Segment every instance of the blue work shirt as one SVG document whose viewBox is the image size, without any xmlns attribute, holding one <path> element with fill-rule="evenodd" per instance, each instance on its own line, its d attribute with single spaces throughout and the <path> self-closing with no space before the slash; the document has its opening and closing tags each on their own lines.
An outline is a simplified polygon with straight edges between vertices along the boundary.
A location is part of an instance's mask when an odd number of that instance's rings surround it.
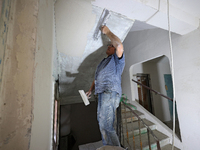
<svg viewBox="0 0 200 150">
<path fill-rule="evenodd" d="M 122 93 L 121 84 L 121 77 L 125 64 L 125 56 L 124 52 L 121 58 L 120 57 L 119 59 L 115 52 L 113 55 L 108 56 L 108 57 L 103 59 L 98 66 L 96 70 L 95 77 L 95 94 L 100 93 L 101 93 L 108 90 L 110 91 L 114 91 L 118 93 L 119 93 L 120 98 Z"/>
</svg>

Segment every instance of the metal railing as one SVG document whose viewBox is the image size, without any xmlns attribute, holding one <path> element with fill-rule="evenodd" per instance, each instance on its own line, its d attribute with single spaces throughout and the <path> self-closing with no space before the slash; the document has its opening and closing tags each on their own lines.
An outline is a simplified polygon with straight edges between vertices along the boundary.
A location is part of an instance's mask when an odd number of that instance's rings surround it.
<svg viewBox="0 0 200 150">
<path fill-rule="evenodd" d="M 125 118 L 125 130 L 127 131 L 124 131 L 123 122 L 121 115 L 121 102 L 117 110 L 117 134 L 119 138 L 119 140 L 122 144 L 123 147 L 126 147 L 125 143 L 125 139 L 127 143 L 129 148 L 134 150 L 136 149 L 135 144 L 136 146 L 134 132 L 134 127 L 132 127 L 133 131 L 132 142 L 133 144 L 131 145 L 129 141 L 129 133 L 127 125 L 127 118 L 126 109 L 127 107 L 134 116 L 135 117 L 137 117 L 138 124 L 139 130 L 138 128 L 139 132 L 140 149 L 142 150 L 143 148 L 143 146 L 141 134 L 141 122 L 147 130 L 148 144 L 149 150 L 151 150 L 150 134 L 151 134 L 153 138 L 154 138 L 156 142 L 157 150 L 161 150 L 160 145 L 159 139 L 157 137 L 145 122 L 141 119 L 137 113 L 122 100 L 123 105 L 125 106 L 125 110 L 124 114 Z M 139 82 L 132 79 L 132 81 L 155 93 L 163 97 L 172 101 L 174 100 L 162 94 L 143 84 Z M 131 116 L 131 122 L 129 122 L 129 124 L 134 122 Z M 125 136 L 124 134 L 125 132 L 126 134 Z M 126 139 L 125 137 L 126 136 Z"/>
<path fill-rule="evenodd" d="M 161 150 L 159 140 L 153 132 L 149 127 L 139 116 L 131 107 L 127 106 L 125 102 L 123 100 L 122 103 L 125 107 L 124 110 L 125 108 L 124 117 L 125 115 L 125 120 L 124 124 L 123 121 L 121 117 L 121 103 L 117 111 L 117 133 L 120 141 L 123 147 L 127 147 L 127 145 L 129 149 L 135 150 L 136 148 L 135 137 L 134 132 L 134 128 L 132 123 L 134 122 L 133 120 L 133 116 L 129 122 L 129 126 L 131 123 L 132 127 L 132 131 L 133 133 L 132 137 L 130 137 L 129 132 L 127 125 L 127 118 L 128 118 L 126 113 L 126 109 L 127 107 L 134 116 L 138 118 L 136 120 L 138 121 L 139 133 L 140 149 L 142 150 L 143 148 L 142 138 L 141 134 L 141 122 L 147 130 L 148 142 L 149 150 L 151 150 L 150 133 L 154 139 L 155 139 L 157 147 L 157 150 Z M 129 139 L 132 139 L 132 142 L 129 142 Z M 124 127 L 125 125 L 125 130 L 127 131 L 124 131 Z M 123 134 L 126 133 L 126 135 Z M 126 145 L 125 143 L 126 141 Z M 132 143 L 134 144 L 131 144 Z"/>
<path fill-rule="evenodd" d="M 171 98 L 160 93 L 145 85 L 139 82 L 132 79 L 132 81 L 148 89 L 161 96 L 172 101 L 174 100 L 172 99 Z"/>
</svg>

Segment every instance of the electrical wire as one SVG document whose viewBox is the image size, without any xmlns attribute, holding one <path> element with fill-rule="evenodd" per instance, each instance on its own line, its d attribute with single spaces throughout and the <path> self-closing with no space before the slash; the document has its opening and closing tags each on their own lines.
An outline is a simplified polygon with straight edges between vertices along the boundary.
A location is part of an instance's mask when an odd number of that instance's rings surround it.
<svg viewBox="0 0 200 150">
<path fill-rule="evenodd" d="M 174 150 L 174 145 L 175 129 L 175 100 L 176 102 L 175 90 L 174 75 L 173 56 L 172 40 L 171 35 L 170 23 L 169 10 L 169 0 L 167 0 L 167 13 L 168 23 L 169 39 L 170 47 L 170 51 L 171 65 L 170 63 L 171 69 L 172 80 L 173 88 L 173 126 L 172 141 L 172 150 Z"/>
</svg>

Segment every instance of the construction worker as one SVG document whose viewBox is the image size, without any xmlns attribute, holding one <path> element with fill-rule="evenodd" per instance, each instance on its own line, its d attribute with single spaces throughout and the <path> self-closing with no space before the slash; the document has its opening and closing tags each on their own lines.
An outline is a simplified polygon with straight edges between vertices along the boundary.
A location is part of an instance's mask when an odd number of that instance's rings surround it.
<svg viewBox="0 0 200 150">
<path fill-rule="evenodd" d="M 111 43 L 106 50 L 107 58 L 105 58 L 101 61 L 96 70 L 95 77 L 95 79 L 86 95 L 90 98 L 91 93 L 95 88 L 95 94 L 98 94 L 98 100 L 97 117 L 102 138 L 103 145 L 107 145 L 120 146 L 120 143 L 118 137 L 114 128 L 115 113 L 116 109 L 119 105 L 122 92 L 121 85 L 121 77 L 125 64 L 125 57 L 124 52 L 123 45 L 119 38 L 114 34 L 111 32 L 107 26 L 102 26 L 101 31 L 104 34 L 110 39 Z"/>
</svg>

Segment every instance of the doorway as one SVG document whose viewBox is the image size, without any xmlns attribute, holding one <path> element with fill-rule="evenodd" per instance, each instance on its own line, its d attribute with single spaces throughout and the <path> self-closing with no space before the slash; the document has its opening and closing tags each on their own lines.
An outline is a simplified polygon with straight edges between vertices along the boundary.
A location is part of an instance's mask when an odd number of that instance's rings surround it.
<svg viewBox="0 0 200 150">
<path fill-rule="evenodd" d="M 154 114 L 153 110 L 151 91 L 145 88 L 140 85 L 138 85 L 138 92 L 139 104 L 141 105 L 147 110 L 151 113 Z M 143 74 L 139 73 L 141 74 L 136 74 L 137 81 L 149 87 L 150 87 L 151 83 L 150 85 L 150 75 L 148 74 Z"/>
<path fill-rule="evenodd" d="M 169 98 L 173 99 L 173 87 L 171 74 L 164 74 L 165 83 L 165 87 L 167 95 Z M 172 121 L 173 119 L 173 101 L 169 100 L 168 101 L 169 105 L 170 117 Z M 176 106 L 176 102 L 175 105 L 175 117 L 177 121 L 178 119 L 177 111 Z"/>
<path fill-rule="evenodd" d="M 172 78 L 171 74 L 164 74 L 165 86 L 166 92 L 168 97 L 172 99 L 173 99 L 173 89 Z M 170 116 L 171 120 L 166 122 L 164 122 L 169 128 L 173 129 L 173 101 L 169 100 L 168 99 L 169 108 Z M 176 102 L 175 105 L 175 125 L 176 123 L 175 127 L 175 131 L 176 135 L 180 138 L 181 141 L 181 137 L 179 125 L 178 115 L 177 113 Z"/>
</svg>

